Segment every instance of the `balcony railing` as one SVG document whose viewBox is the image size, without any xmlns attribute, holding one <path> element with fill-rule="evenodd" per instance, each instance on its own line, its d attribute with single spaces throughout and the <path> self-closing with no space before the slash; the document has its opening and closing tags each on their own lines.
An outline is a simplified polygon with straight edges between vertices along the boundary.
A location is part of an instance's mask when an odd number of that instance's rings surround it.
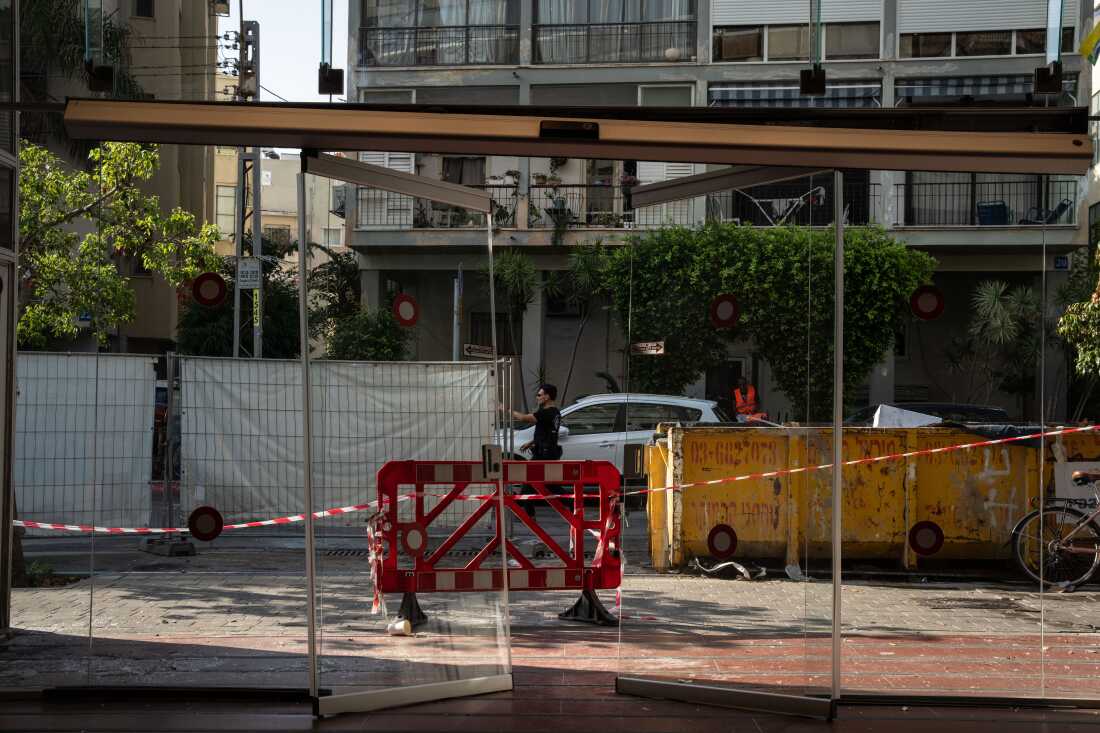
<svg viewBox="0 0 1100 733">
<path fill-rule="evenodd" d="M 519 63 L 519 26 L 458 26 L 437 28 L 361 28 L 359 42 L 359 64 L 365 66 L 498 65 L 514 65 Z"/>
<path fill-rule="evenodd" d="M 484 214 L 432 201 L 375 189 L 359 187 L 357 191 L 357 210 L 356 227 L 360 229 L 378 229 L 485 228 Z M 471 186 L 484 190 L 490 194 L 494 203 L 494 225 L 504 228 L 513 228 L 517 199 L 515 186 Z"/>
<path fill-rule="evenodd" d="M 629 190 L 613 185 L 530 186 L 526 229 L 581 228 L 654 228 L 662 226 L 694 226 L 708 220 L 732 221 L 763 226 L 783 225 L 824 226 L 832 222 L 832 196 L 822 187 L 810 189 L 804 186 L 768 186 L 767 196 L 728 191 L 654 206 L 633 207 Z M 430 201 L 368 188 L 359 188 L 357 227 L 363 229 L 453 229 L 485 227 L 483 214 Z M 845 189 L 847 224 L 860 225 L 876 221 L 879 186 L 875 184 L 849 184 Z M 518 194 L 515 186 L 477 186 L 491 194 L 494 204 L 494 225 L 504 228 L 517 228 Z"/>
<path fill-rule="evenodd" d="M 545 25 L 533 27 L 534 63 L 546 64 L 624 63 L 639 62 L 673 62 L 694 60 L 696 43 L 696 21 L 666 21 L 660 22 L 566 25 Z"/>
<path fill-rule="evenodd" d="M 1015 226 L 1074 225 L 1076 221 L 1077 182 L 1073 180 L 1048 180 L 1029 178 L 1017 180 L 954 182 L 909 182 L 895 185 L 897 213 L 894 224 L 900 226 Z"/>
<path fill-rule="evenodd" d="M 729 191 L 708 195 L 707 220 L 731 221 L 758 226 L 796 225 L 801 226 L 828 226 L 833 222 L 834 216 L 832 189 L 822 186 L 810 187 L 803 185 L 771 185 L 743 191 Z M 844 185 L 845 224 L 856 226 L 879 223 L 880 185 L 874 183 L 858 182 Z"/>
</svg>

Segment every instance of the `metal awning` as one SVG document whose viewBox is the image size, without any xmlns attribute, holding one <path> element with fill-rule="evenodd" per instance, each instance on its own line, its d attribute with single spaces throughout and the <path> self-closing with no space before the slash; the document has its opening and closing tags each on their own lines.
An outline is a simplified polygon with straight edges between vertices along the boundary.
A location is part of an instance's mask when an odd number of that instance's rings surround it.
<svg viewBox="0 0 1100 733">
<path fill-rule="evenodd" d="M 157 143 L 279 146 L 316 150 L 364 150 L 636 160 L 857 169 L 1084 174 L 1091 165 L 1092 147 L 1080 109 L 1032 116 L 1050 132 L 1002 132 L 989 130 L 1020 129 L 1029 112 L 1018 110 L 967 110 L 967 131 L 934 129 L 952 116 L 945 110 L 860 110 L 862 127 L 808 127 L 795 116 L 772 123 L 762 114 L 750 124 L 721 117 L 722 110 L 671 109 L 666 120 L 652 110 L 580 117 L 568 109 L 545 117 L 530 109 L 489 107 L 473 111 L 411 105 L 399 109 L 349 105 L 260 104 L 89 100 L 74 99 L 67 102 L 64 116 L 67 133 L 75 139 L 134 141 Z M 911 129 L 891 129 L 874 125 L 876 116 L 892 124 L 909 120 Z"/>
<path fill-rule="evenodd" d="M 744 84 L 724 84 L 712 85 L 708 91 L 708 103 L 713 106 L 730 107 L 787 107 L 810 108 L 876 108 L 881 106 L 882 88 L 880 82 L 838 82 L 828 84 L 824 96 L 807 96 L 802 94 L 797 83 L 786 84 L 768 83 Z"/>
</svg>

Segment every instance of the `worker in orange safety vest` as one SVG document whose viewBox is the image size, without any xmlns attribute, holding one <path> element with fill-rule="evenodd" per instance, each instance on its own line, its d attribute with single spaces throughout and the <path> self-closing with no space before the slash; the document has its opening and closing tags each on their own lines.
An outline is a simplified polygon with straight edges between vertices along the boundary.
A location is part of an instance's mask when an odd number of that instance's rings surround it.
<svg viewBox="0 0 1100 733">
<path fill-rule="evenodd" d="M 750 420 L 767 418 L 766 413 L 759 411 L 756 391 L 754 386 L 750 384 L 745 376 L 739 378 L 738 385 L 733 391 L 733 402 L 735 406 L 737 422 L 746 422 Z"/>
</svg>

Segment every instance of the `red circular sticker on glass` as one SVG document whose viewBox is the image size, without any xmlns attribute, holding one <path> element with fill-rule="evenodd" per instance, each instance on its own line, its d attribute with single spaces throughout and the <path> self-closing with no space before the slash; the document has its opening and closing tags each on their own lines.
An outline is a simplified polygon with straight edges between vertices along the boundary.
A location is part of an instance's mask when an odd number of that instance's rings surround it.
<svg viewBox="0 0 1100 733">
<path fill-rule="evenodd" d="M 212 507 L 203 506 L 195 509 L 188 518 L 188 528 L 191 534 L 195 539 L 208 542 L 218 537 L 224 528 L 224 521 L 220 513 Z"/>
<path fill-rule="evenodd" d="M 419 307 L 415 299 L 406 294 L 402 293 L 397 296 L 394 300 L 393 307 L 393 313 L 399 324 L 408 327 L 415 325 L 419 317 Z"/>
<path fill-rule="evenodd" d="M 717 328 L 732 328 L 736 326 L 739 320 L 740 310 L 736 297 L 730 293 L 717 296 L 711 303 L 709 310 L 711 324 Z"/>
<path fill-rule="evenodd" d="M 196 302 L 202 305 L 210 307 L 219 305 L 225 301 L 227 290 L 226 282 L 218 273 L 208 272 L 197 276 L 192 284 L 192 294 Z"/>
<path fill-rule="evenodd" d="M 911 309 L 915 316 L 924 320 L 933 320 L 939 317 L 944 311 L 944 297 L 942 291 L 932 285 L 926 285 L 917 289 L 912 295 L 910 301 Z"/>
</svg>

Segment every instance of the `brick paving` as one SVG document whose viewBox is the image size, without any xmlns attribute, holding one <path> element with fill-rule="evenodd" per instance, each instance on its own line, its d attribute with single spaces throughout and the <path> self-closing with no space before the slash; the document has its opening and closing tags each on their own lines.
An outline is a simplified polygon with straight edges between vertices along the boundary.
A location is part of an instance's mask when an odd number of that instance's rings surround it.
<svg viewBox="0 0 1100 733">
<path fill-rule="evenodd" d="M 67 587 L 15 590 L 13 626 L 21 631 L 0 649 L 0 687 L 75 684 L 245 685 L 303 687 L 307 668 L 302 552 L 277 548 L 255 553 L 207 548 L 195 558 L 143 557 L 123 571 L 106 570 Z M 518 684 L 573 691 L 569 695 L 603 695 L 616 672 L 724 682 L 791 691 L 828 688 L 832 591 L 828 582 L 769 578 L 752 582 L 682 575 L 657 575 L 635 567 L 624 582 L 621 629 L 569 624 L 555 618 L 574 599 L 566 593 L 513 593 L 511 597 L 512 660 Z M 1099 594 L 1086 588 L 1073 594 L 1041 594 L 1010 585 L 929 582 L 914 584 L 856 581 L 844 585 L 843 685 L 847 691 L 1082 697 L 1100 697 L 1100 633 L 1094 624 Z M 382 617 L 370 613 L 369 577 L 362 557 L 325 557 L 319 569 L 321 685 L 335 689 L 437 681 L 499 671 L 510 651 L 500 642 L 496 598 L 470 594 L 431 594 L 420 598 L 432 621 L 411 638 L 387 637 Z M 614 606 L 614 593 L 604 593 L 606 605 Z"/>
</svg>

